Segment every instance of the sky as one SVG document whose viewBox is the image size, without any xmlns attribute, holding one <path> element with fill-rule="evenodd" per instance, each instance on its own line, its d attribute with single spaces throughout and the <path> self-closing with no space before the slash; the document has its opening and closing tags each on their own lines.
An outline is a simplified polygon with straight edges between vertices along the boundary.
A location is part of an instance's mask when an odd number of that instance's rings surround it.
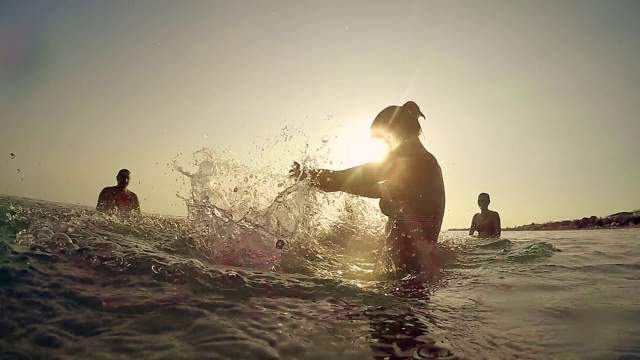
<svg viewBox="0 0 640 360">
<path fill-rule="evenodd" d="M 321 165 L 339 169 L 370 160 L 369 124 L 383 107 L 414 100 L 426 115 L 421 139 L 442 165 L 448 203 L 443 228 L 469 226 L 479 192 L 491 194 L 491 209 L 500 212 L 503 226 L 604 215 L 640 208 L 640 61 L 640 1 L 371 1 L 275 1 L 271 0 L 217 1 L 212 0 L 62 1 L 4 0 L 0 2 L 0 193 L 94 207 L 100 189 L 114 184 L 117 171 L 123 167 L 132 170 L 131 190 L 138 194 L 144 212 L 177 215 L 187 211 L 176 193 L 184 192 L 183 177 L 167 165 L 174 156 L 188 156 L 203 147 L 227 152 L 241 163 L 264 164 L 281 170 L 283 179 L 292 160 L 300 160 L 301 142 L 277 142 L 284 127 L 306 137 Z M 258 148 L 280 149 L 264 156 L 255 156 Z M 325 139 L 330 152 L 315 151 Z"/>
</svg>

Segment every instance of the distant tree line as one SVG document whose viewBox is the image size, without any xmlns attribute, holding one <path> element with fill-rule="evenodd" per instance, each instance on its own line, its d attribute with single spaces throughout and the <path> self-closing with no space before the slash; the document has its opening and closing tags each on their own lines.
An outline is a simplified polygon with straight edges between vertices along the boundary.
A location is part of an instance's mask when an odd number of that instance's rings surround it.
<svg viewBox="0 0 640 360">
<path fill-rule="evenodd" d="M 622 212 L 603 217 L 592 216 L 579 219 L 550 222 L 540 224 L 536 223 L 533 223 L 505 229 L 504 230 L 520 231 L 543 230 L 561 230 L 584 229 L 611 228 L 624 227 L 640 225 L 640 211 L 635 211 L 633 212 Z"/>
</svg>

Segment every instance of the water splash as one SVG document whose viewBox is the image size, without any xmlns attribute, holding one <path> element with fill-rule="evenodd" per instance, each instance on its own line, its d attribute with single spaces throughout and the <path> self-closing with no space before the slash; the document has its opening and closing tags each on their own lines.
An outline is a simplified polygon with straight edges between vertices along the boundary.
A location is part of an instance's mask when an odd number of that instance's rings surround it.
<svg viewBox="0 0 640 360">
<path fill-rule="evenodd" d="M 286 170 L 252 165 L 274 146 L 259 148 L 259 156 L 249 156 L 250 162 L 243 163 L 231 157 L 229 153 L 204 148 L 194 152 L 189 165 L 192 170 L 181 164 L 177 156 L 169 163 L 172 169 L 183 176 L 188 189 L 186 195 L 178 195 L 185 201 L 190 229 L 189 235 L 193 237 L 198 247 L 217 263 L 262 269 L 279 268 L 284 259 L 285 269 L 300 272 L 308 272 L 311 262 L 322 262 L 322 266 L 337 265 L 338 250 L 354 246 L 358 241 L 373 249 L 377 246 L 384 220 L 373 201 L 339 193 L 325 194 L 312 189 L 304 182 L 296 183 L 288 177 Z M 311 147 L 306 143 L 305 148 L 301 152 L 306 163 L 317 164 L 318 156 L 309 156 Z M 285 128 L 276 143 L 291 139 L 293 130 Z M 279 242 L 287 244 L 283 249 L 275 245 Z M 320 149 L 327 144 L 323 139 Z"/>
</svg>

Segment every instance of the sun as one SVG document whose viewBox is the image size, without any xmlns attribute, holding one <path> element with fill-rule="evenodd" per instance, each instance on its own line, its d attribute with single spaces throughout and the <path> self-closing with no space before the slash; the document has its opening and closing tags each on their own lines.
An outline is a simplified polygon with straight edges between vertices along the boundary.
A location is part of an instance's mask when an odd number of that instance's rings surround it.
<svg viewBox="0 0 640 360">
<path fill-rule="evenodd" d="M 378 162 L 383 160 L 386 156 L 388 152 L 388 147 L 382 140 L 371 138 L 370 133 L 370 121 L 359 121 L 348 124 L 342 127 L 335 139 L 329 143 L 329 149 L 332 159 L 337 163 L 346 167 L 351 167 L 370 162 Z"/>
</svg>

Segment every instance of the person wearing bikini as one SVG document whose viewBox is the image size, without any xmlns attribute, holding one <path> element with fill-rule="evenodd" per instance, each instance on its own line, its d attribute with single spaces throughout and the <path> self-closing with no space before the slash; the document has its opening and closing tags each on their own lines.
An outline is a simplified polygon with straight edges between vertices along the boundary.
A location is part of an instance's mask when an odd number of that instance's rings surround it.
<svg viewBox="0 0 640 360">
<path fill-rule="evenodd" d="M 135 213 L 140 213 L 140 206 L 137 194 L 127 189 L 131 179 L 131 174 L 129 170 L 125 169 L 121 169 L 116 176 L 117 185 L 103 188 L 99 195 L 96 208 L 97 211 L 104 212 Z"/>
<path fill-rule="evenodd" d="M 479 238 L 499 238 L 501 235 L 501 223 L 499 213 L 488 209 L 490 202 L 490 196 L 486 193 L 480 193 L 477 201 L 481 211 L 473 216 L 470 228 L 469 235 L 473 235 L 477 230 Z"/>
<path fill-rule="evenodd" d="M 311 185 L 325 192 L 341 191 L 360 196 L 380 199 L 379 204 L 381 210 L 388 218 L 385 230 L 386 246 L 396 270 L 405 273 L 417 273 L 433 271 L 437 264 L 435 253 L 445 209 L 445 191 L 442 172 L 437 160 L 421 143 L 419 137 L 422 130 L 418 117 L 425 117 L 415 102 L 410 101 L 401 106 L 390 106 L 382 110 L 375 118 L 371 126 L 371 137 L 383 139 L 389 147 L 389 153 L 383 161 L 368 163 L 348 169 L 337 171 L 322 169 L 302 169 L 299 163 L 295 161 L 289 173 L 298 180 L 308 179 Z"/>
</svg>

